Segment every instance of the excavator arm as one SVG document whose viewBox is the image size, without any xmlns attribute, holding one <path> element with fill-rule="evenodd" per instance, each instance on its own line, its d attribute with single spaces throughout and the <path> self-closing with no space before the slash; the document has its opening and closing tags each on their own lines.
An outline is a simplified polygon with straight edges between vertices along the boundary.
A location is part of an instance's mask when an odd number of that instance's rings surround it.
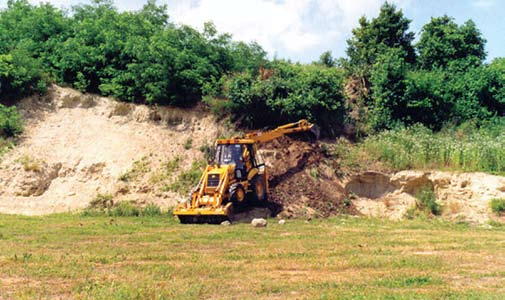
<svg viewBox="0 0 505 300">
<path fill-rule="evenodd" d="M 318 127 L 311 123 L 303 119 L 296 122 L 283 125 L 276 128 L 272 130 L 264 132 L 259 131 L 245 134 L 244 137 L 246 139 L 252 140 L 256 143 L 264 143 L 275 139 L 290 133 L 294 133 L 310 131 L 316 135 L 316 138 L 319 138 L 319 132 Z"/>
</svg>

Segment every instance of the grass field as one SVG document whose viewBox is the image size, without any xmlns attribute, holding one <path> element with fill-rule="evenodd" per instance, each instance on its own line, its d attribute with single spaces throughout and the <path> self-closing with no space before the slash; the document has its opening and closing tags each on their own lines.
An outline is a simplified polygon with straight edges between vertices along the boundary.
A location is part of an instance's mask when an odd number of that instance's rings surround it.
<svg viewBox="0 0 505 300">
<path fill-rule="evenodd" d="M 270 299 L 504 299 L 505 288 L 505 227 L 484 228 L 426 220 L 417 220 L 400 222 L 344 217 L 310 221 L 290 220 L 283 226 L 271 220 L 267 228 L 252 228 L 248 223 L 230 226 L 202 225 L 180 225 L 171 217 L 84 217 L 79 215 L 63 214 L 40 217 L 31 217 L 0 215 L 0 299 Z"/>
</svg>

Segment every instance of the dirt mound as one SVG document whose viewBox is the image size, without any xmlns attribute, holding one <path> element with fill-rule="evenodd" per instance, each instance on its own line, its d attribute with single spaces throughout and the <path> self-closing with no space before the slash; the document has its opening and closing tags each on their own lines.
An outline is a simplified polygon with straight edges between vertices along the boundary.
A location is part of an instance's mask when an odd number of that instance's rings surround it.
<svg viewBox="0 0 505 300">
<path fill-rule="evenodd" d="M 322 144 L 295 140 L 287 137 L 283 137 L 263 145 L 261 152 L 269 169 L 269 181 L 270 193 L 269 198 L 272 203 L 272 209 L 276 212 L 280 212 L 280 217 L 325 217 L 343 212 L 349 209 L 343 204 L 344 194 L 344 188 L 335 174 L 336 163 L 328 157 Z"/>
<path fill-rule="evenodd" d="M 194 160 L 204 160 L 203 154 L 199 149 L 202 145 L 211 144 L 218 135 L 227 134 L 225 129 L 218 125 L 211 115 L 198 109 L 188 110 L 176 108 L 156 108 L 143 105 L 133 105 L 94 95 L 83 94 L 71 89 L 53 86 L 45 97 L 32 97 L 22 100 L 18 106 L 27 121 L 20 144 L 2 157 L 0 163 L 0 213 L 43 214 L 84 208 L 98 194 L 113 194 L 115 201 L 132 200 L 143 203 L 153 202 L 164 207 L 172 206 L 182 197 L 178 194 L 165 188 L 181 172 L 190 168 Z M 171 170 L 167 172 L 167 166 L 171 161 Z"/>
<path fill-rule="evenodd" d="M 483 173 L 462 173 L 433 171 L 429 172 L 421 171 L 402 171 L 391 175 L 380 173 L 368 172 L 351 177 L 345 184 L 346 193 L 360 213 L 370 216 L 400 219 L 404 218 L 406 211 L 416 205 L 416 194 L 422 189 L 429 189 L 435 192 L 437 202 L 442 206 L 442 217 L 452 220 L 459 220 L 474 223 L 485 223 L 491 219 L 498 220 L 499 218 L 491 211 L 489 203 L 492 198 L 505 198 L 505 177 L 491 175 Z"/>
</svg>

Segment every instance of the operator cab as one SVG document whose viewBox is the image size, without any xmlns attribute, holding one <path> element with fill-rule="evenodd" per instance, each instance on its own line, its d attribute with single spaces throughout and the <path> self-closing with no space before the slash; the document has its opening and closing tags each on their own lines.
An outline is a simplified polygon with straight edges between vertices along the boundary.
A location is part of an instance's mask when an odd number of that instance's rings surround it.
<svg viewBox="0 0 505 300">
<path fill-rule="evenodd" d="M 254 148 L 254 144 L 216 144 L 215 159 L 215 163 L 219 165 L 235 165 L 235 177 L 241 180 L 247 178 L 248 171 L 253 167 L 260 168 L 264 167 L 264 163 L 262 159 L 258 156 Z"/>
</svg>

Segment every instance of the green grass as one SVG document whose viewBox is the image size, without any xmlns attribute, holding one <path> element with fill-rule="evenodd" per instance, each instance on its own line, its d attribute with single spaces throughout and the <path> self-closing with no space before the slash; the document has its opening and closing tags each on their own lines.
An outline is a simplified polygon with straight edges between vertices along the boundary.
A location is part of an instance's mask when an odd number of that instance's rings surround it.
<svg viewBox="0 0 505 300">
<path fill-rule="evenodd" d="M 480 171 L 498 174 L 505 174 L 505 118 L 503 118 L 478 128 L 470 123 L 454 128 L 448 128 L 436 133 L 420 125 L 383 132 L 369 137 L 353 147 L 346 144 L 337 145 L 336 153 L 342 160 L 342 165 L 354 168 L 366 167 L 376 162 L 380 162 L 387 168 L 397 171 L 407 169 L 436 169 L 466 171 Z"/>
<path fill-rule="evenodd" d="M 177 192 L 181 194 L 187 194 L 190 190 L 196 186 L 198 182 L 202 175 L 203 169 L 207 164 L 203 161 L 195 160 L 192 164 L 190 169 L 181 172 L 178 176 L 175 181 L 170 184 L 166 185 L 163 189 L 165 190 L 169 190 Z"/>
<path fill-rule="evenodd" d="M 505 198 L 496 198 L 491 200 L 490 205 L 493 212 L 497 214 L 501 214 L 505 212 Z"/>
<path fill-rule="evenodd" d="M 123 201 L 116 203 L 114 203 L 112 195 L 108 194 L 98 194 L 90 203 L 88 207 L 81 212 L 81 216 L 86 217 L 108 216 L 115 217 L 136 217 L 143 216 L 152 217 L 161 215 L 161 210 L 159 206 L 152 203 L 150 203 L 143 207 L 139 207 L 133 201 Z"/>
<path fill-rule="evenodd" d="M 14 143 L 8 140 L 1 137 L 0 138 L 0 162 L 4 154 L 8 152 L 8 151 L 14 147 Z"/>
<path fill-rule="evenodd" d="M 185 150 L 188 150 L 192 148 L 193 142 L 192 138 L 188 138 L 184 143 L 184 145 L 183 145 Z"/>
<path fill-rule="evenodd" d="M 124 173 L 120 175 L 118 179 L 122 181 L 127 182 L 136 179 L 150 171 L 150 163 L 147 157 L 145 156 L 139 160 L 135 161 L 130 169 Z"/>
<path fill-rule="evenodd" d="M 79 215 L 61 214 L 38 217 L 0 215 L 0 299 L 7 299 L 241 299 L 501 299 L 505 291 L 505 257 L 503 253 L 505 227 L 481 228 L 442 222 L 437 220 L 425 221 L 417 220 L 401 222 L 345 217 L 317 220 L 307 223 L 302 220 L 288 220 L 285 225 L 278 225 L 273 219 L 266 228 L 258 229 L 244 223 L 226 227 L 214 225 L 181 225 L 171 216 L 165 214 L 152 217 L 112 217 L 108 216 L 84 217 Z"/>
</svg>

